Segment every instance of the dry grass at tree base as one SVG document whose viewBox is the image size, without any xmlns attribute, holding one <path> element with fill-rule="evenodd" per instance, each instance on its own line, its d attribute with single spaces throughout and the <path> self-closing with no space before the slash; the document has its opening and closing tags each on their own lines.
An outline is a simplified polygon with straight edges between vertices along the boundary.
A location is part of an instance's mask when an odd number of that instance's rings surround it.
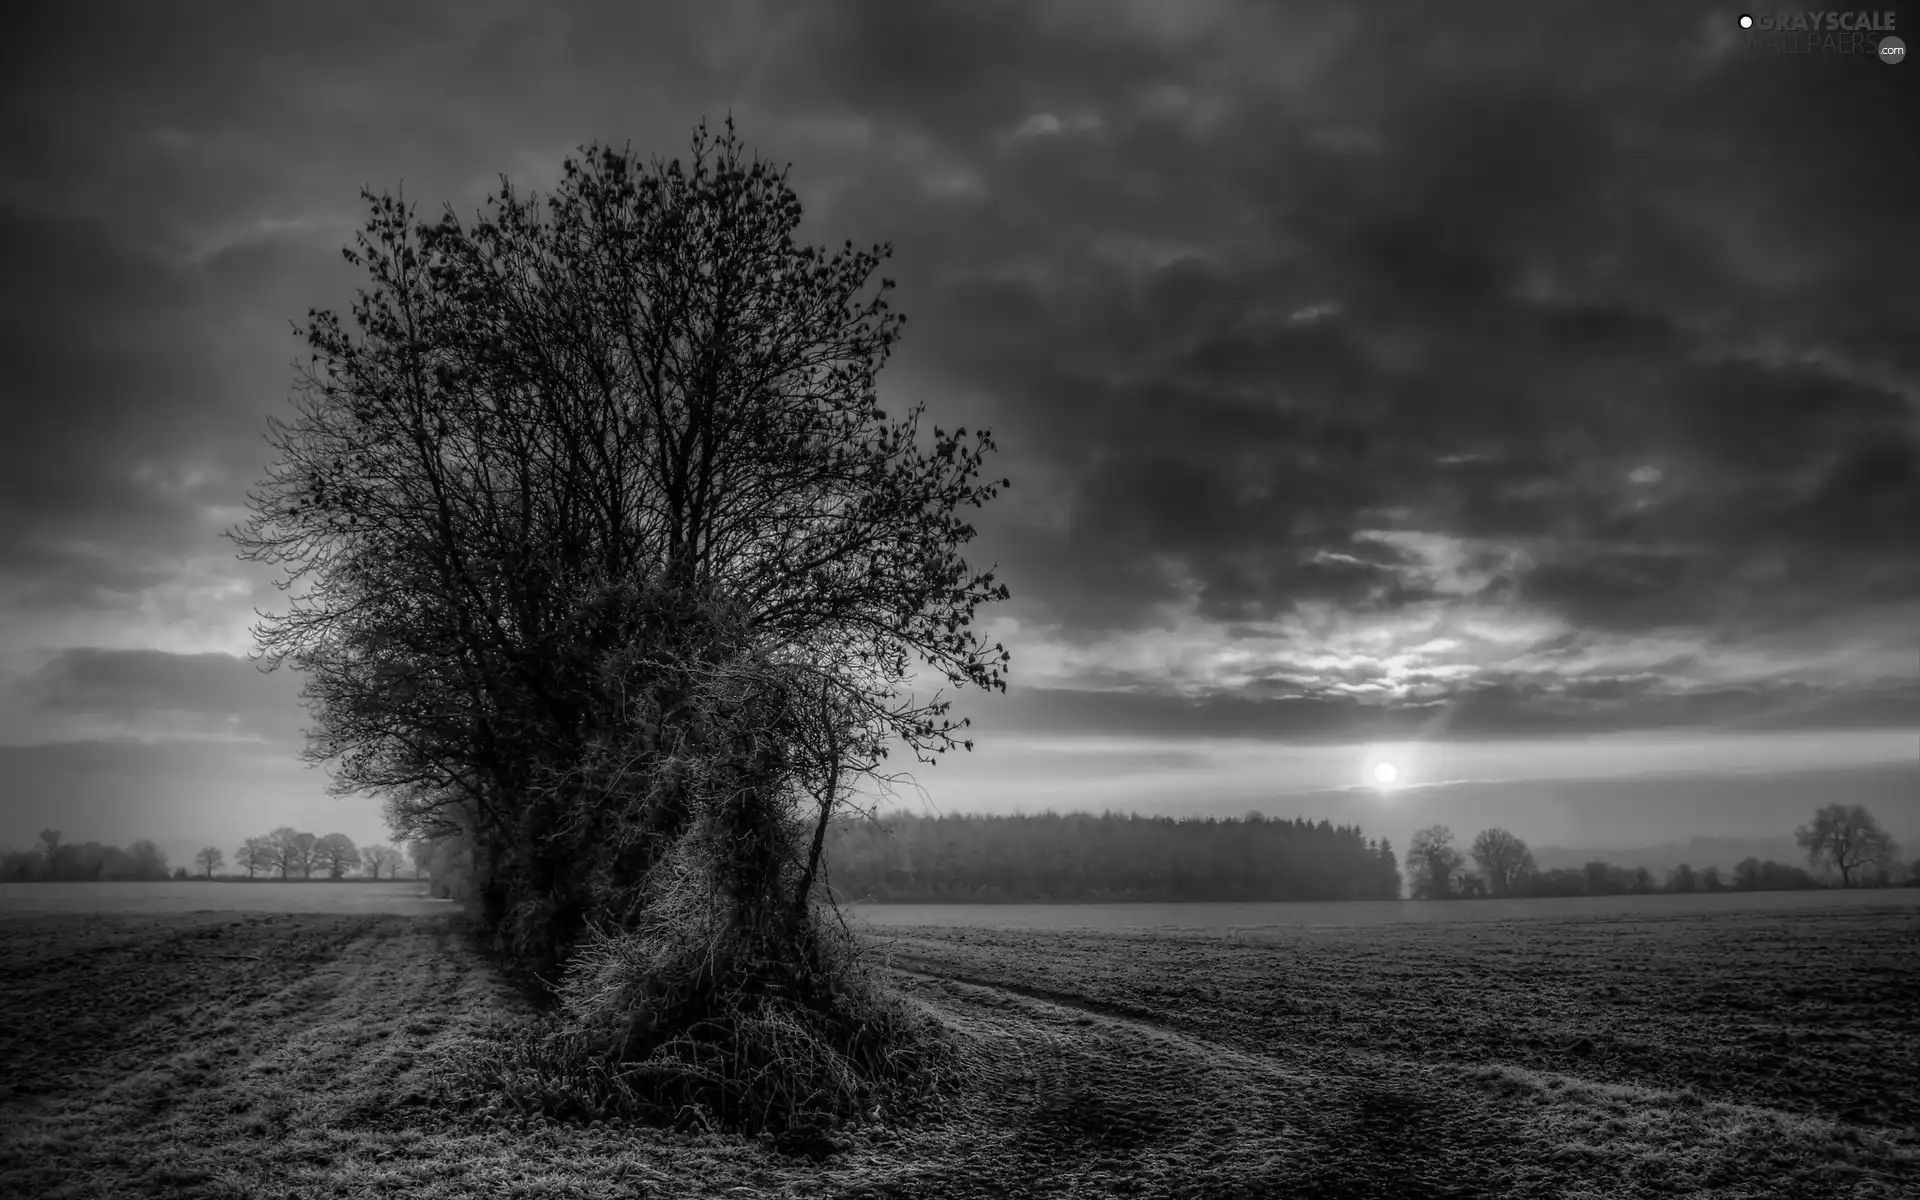
<svg viewBox="0 0 1920 1200">
<path fill-rule="evenodd" d="M 1266 932 L 1237 937 L 916 929 L 891 940 L 891 977 L 916 1006 L 954 1033 L 964 1088 L 919 1123 L 866 1122 L 843 1131 L 838 1151 L 818 1164 L 746 1138 L 520 1114 L 476 1086 L 471 1070 L 538 1019 L 446 918 L 192 914 L 159 918 L 58 916 L 0 919 L 0 1196 L 887 1196 L 1715 1196 L 1896 1197 L 1920 1193 L 1920 913 L 1908 905 L 1863 910 Z"/>
<path fill-rule="evenodd" d="M 898 994 L 861 956 L 853 935 L 818 911 L 780 931 L 784 938 L 729 936 L 671 921 L 592 939 L 574 955 L 557 988 L 556 1028 L 519 1031 L 473 1059 L 468 1075 L 495 1095 L 490 1106 L 566 1119 L 631 1119 L 681 1128 L 771 1135 L 774 1146 L 824 1155 L 838 1144 L 831 1132 L 843 1123 L 920 1112 L 952 1078 L 953 1040 L 938 1020 Z"/>
</svg>

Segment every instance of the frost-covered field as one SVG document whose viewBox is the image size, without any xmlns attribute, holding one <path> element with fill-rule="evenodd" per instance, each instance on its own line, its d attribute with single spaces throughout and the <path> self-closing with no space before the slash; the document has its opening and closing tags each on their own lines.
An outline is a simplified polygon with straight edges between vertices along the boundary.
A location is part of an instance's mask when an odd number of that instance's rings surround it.
<svg viewBox="0 0 1920 1200">
<path fill-rule="evenodd" d="M 1900 1198 L 1920 1193 L 1920 904 L 1901 892 L 1716 913 L 1686 898 L 1666 911 L 1580 912 L 1578 904 L 1511 920 L 1273 921 L 1224 936 L 1201 929 L 1034 929 L 960 925 L 874 928 L 874 942 L 899 984 L 950 1025 L 965 1054 L 964 1084 L 936 1123 L 855 1127 L 825 1163 L 786 1158 L 764 1145 L 722 1135 L 547 1120 L 492 1103 L 456 1070 L 532 1014 L 448 915 L 56 912 L 0 916 L 0 1195 L 239 1197 L 1112 1197 L 1807 1197 Z"/>
</svg>

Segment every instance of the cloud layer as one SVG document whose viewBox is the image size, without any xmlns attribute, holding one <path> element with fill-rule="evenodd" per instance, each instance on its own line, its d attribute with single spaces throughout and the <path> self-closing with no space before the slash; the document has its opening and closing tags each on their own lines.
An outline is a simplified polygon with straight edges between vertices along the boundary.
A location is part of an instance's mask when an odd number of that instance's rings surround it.
<svg viewBox="0 0 1920 1200">
<path fill-rule="evenodd" d="M 0 350 L 10 431 L 0 442 L 0 612 L 24 731 L 127 729 L 285 737 L 299 720 L 284 683 L 257 697 L 218 660 L 153 655 L 242 652 L 250 610 L 277 597 L 218 542 L 263 464 L 259 434 L 290 383 L 288 320 L 348 301 L 355 281 L 336 254 L 358 222 L 361 183 L 469 210 L 501 171 L 543 188 L 570 147 L 594 138 L 675 154 L 696 119 L 734 113 L 748 139 L 793 167 L 817 239 L 891 240 L 909 335 L 882 388 L 997 434 L 1015 488 L 980 520 L 979 557 L 999 562 L 1016 598 L 998 616 L 1023 694 L 980 717 L 1003 728 L 1352 740 L 1386 736 L 1543 737 L 1628 728 L 1914 727 L 1920 659 L 1920 170 L 1903 154 L 1908 74 L 1854 58 L 1748 54 L 1726 14 L 1704 5 L 1367 6 L 1072 4 L 365 5 L 350 12 L 248 4 L 188 22 L 147 5 L 90 13 L 48 7 L 0 55 L 0 119 L 14 162 L 0 188 Z"/>
</svg>

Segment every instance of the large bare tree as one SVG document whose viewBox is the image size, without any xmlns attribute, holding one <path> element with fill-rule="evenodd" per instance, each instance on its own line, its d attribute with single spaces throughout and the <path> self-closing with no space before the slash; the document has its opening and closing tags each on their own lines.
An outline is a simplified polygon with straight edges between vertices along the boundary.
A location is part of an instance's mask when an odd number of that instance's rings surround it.
<svg viewBox="0 0 1920 1200">
<path fill-rule="evenodd" d="M 795 241 L 802 209 L 782 170 L 748 158 L 729 124 L 723 135 L 696 132 L 689 163 L 641 163 L 631 153 L 588 147 L 546 199 L 502 186 L 476 221 L 422 220 L 400 199 L 369 194 L 370 220 L 347 257 L 370 276 L 346 326 L 334 313 L 312 313 L 292 418 L 271 426 L 277 460 L 234 537 L 244 557 L 280 566 L 291 603 L 256 628 L 264 663 L 304 673 L 312 759 L 333 762 L 336 790 L 383 794 L 396 837 L 465 836 L 475 850 L 485 917 L 525 959 L 551 960 L 596 912 L 631 913 L 648 871 L 700 818 L 702 798 L 759 792 L 776 799 L 724 818 L 770 831 L 804 813 L 815 834 L 794 861 L 781 837 L 759 840 L 783 865 L 757 877 L 790 910 L 803 907 L 817 877 L 818 833 L 861 775 L 883 779 L 890 747 L 927 759 L 964 742 L 939 683 L 1004 689 L 1005 650 L 975 633 L 975 611 L 1006 589 L 960 556 L 974 532 L 965 515 L 1005 484 L 980 478 L 990 437 L 921 427 L 919 408 L 890 418 L 876 395 L 876 376 L 902 329 L 875 274 L 888 248 L 824 250 Z M 752 762 L 753 780 L 714 767 L 727 756 Z"/>
</svg>

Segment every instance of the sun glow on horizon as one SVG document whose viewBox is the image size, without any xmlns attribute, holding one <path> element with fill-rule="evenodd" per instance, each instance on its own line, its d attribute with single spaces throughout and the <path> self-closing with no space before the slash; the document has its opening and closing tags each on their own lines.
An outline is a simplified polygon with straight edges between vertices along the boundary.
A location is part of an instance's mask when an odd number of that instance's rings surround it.
<svg viewBox="0 0 1920 1200">
<path fill-rule="evenodd" d="M 1371 776 L 1375 785 L 1383 789 L 1391 789 L 1399 779 L 1399 770 L 1392 762 L 1383 760 L 1375 763 L 1371 769 Z"/>
</svg>

